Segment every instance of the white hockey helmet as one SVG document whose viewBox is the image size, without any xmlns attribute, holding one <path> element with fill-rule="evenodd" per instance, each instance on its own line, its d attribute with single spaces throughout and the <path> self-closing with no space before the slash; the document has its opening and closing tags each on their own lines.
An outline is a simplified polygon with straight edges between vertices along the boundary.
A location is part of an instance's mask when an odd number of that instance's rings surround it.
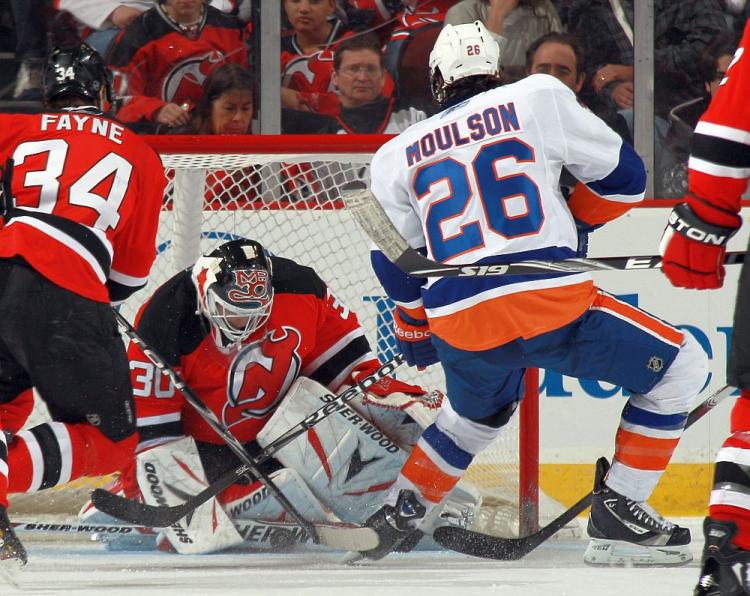
<svg viewBox="0 0 750 596">
<path fill-rule="evenodd" d="M 445 25 L 438 35 L 429 58 L 430 80 L 433 97 L 440 104 L 444 103 L 446 89 L 461 79 L 472 76 L 481 75 L 500 77 L 500 49 L 498 43 L 482 22 L 477 20 L 472 23 L 453 25 Z"/>
<path fill-rule="evenodd" d="M 205 316 L 211 324 L 213 338 L 218 348 L 227 348 L 240 343 L 266 324 L 270 316 L 273 302 L 272 269 L 270 256 L 260 243 L 252 240 L 240 239 L 225 243 L 209 254 L 200 258 L 193 267 L 192 279 L 197 291 L 199 312 Z"/>
</svg>

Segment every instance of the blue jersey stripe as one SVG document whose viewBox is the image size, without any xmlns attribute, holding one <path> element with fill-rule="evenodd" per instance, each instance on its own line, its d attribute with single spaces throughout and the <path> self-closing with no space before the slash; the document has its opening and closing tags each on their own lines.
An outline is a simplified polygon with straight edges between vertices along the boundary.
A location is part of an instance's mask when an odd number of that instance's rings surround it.
<svg viewBox="0 0 750 596">
<path fill-rule="evenodd" d="M 646 182 L 646 173 L 641 159 L 629 143 L 623 142 L 620 149 L 619 160 L 618 164 L 612 172 L 603 179 L 587 183 L 588 187 L 597 194 L 604 197 L 611 195 L 636 195 L 645 192 Z"/>
<path fill-rule="evenodd" d="M 670 414 L 670 415 L 656 413 L 645 410 L 628 403 L 624 409 L 622 414 L 622 418 L 629 423 L 650 428 L 666 430 L 678 430 L 684 427 L 687 417 L 687 413 Z"/>
</svg>

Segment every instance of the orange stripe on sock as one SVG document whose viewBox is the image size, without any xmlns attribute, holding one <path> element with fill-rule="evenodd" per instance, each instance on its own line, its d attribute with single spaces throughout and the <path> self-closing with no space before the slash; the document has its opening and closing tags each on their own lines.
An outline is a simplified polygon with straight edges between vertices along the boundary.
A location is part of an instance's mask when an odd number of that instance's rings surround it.
<svg viewBox="0 0 750 596">
<path fill-rule="evenodd" d="M 626 303 L 620 301 L 606 294 L 600 293 L 594 303 L 593 308 L 597 307 L 609 310 L 620 315 L 649 330 L 671 343 L 680 346 L 684 337 L 683 333 L 676 328 Z"/>
<path fill-rule="evenodd" d="M 459 477 L 446 474 L 431 460 L 417 444 L 413 450 L 409 458 L 402 468 L 402 475 L 410 481 L 420 492 L 425 499 L 434 503 L 439 503 L 442 499 L 455 485 L 458 481 Z"/>
<path fill-rule="evenodd" d="M 616 435 L 615 458 L 629 467 L 642 470 L 663 471 L 667 466 L 680 439 L 668 439 L 654 438 L 630 432 L 620 428 Z"/>
</svg>

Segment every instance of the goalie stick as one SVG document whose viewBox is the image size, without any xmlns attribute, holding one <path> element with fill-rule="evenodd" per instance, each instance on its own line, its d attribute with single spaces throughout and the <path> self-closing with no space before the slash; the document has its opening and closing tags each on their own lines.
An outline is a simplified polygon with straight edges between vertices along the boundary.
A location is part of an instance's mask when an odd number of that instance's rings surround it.
<svg viewBox="0 0 750 596">
<path fill-rule="evenodd" d="M 40 534 L 59 533 L 83 536 L 101 535 L 111 538 L 122 536 L 152 536 L 156 534 L 154 527 L 135 525 L 121 525 L 105 523 L 99 524 L 73 523 L 53 523 L 37 521 L 14 521 L 10 523 L 16 532 Z M 237 531 L 243 538 L 247 542 L 259 545 L 266 545 L 270 549 L 285 549 L 295 544 L 309 544 L 311 537 L 299 526 L 294 524 L 261 520 L 237 520 L 234 525 Z M 318 524 L 323 533 L 332 530 L 356 528 L 353 524 L 335 523 Z M 359 544 L 353 543 L 354 548 Z"/>
<path fill-rule="evenodd" d="M 250 470 L 245 463 L 227 472 L 201 492 L 188 499 L 184 504 L 173 506 L 153 506 L 125 498 L 102 489 L 96 489 L 92 492 L 91 499 L 95 507 L 105 513 L 134 524 L 155 527 L 165 527 L 173 524 L 247 474 Z M 281 449 L 302 435 L 326 417 L 340 410 L 356 396 L 367 391 L 370 387 L 386 376 L 391 375 L 404 361 L 403 356 L 397 355 L 371 374 L 363 378 L 356 384 L 336 396 L 330 396 L 326 404 L 292 427 L 262 450 L 255 460 L 256 465 L 261 465 Z"/>
<path fill-rule="evenodd" d="M 433 539 L 440 545 L 457 552 L 477 557 L 500 560 L 518 560 L 531 552 L 583 512 L 591 505 L 593 491 L 586 495 L 547 525 L 536 532 L 522 538 L 505 538 L 493 536 L 454 526 L 440 526 L 433 532 Z M 706 399 L 689 413 L 685 426 L 686 430 L 709 412 L 734 391 L 734 387 L 724 386 Z"/>
<path fill-rule="evenodd" d="M 347 208 L 361 227 L 387 258 L 408 275 L 419 277 L 476 277 L 506 275 L 536 275 L 554 273 L 574 273 L 610 270 L 642 270 L 661 268 L 662 257 L 657 255 L 589 258 L 578 258 L 556 261 L 527 260 L 514 263 L 491 261 L 472 264 L 443 264 L 427 258 L 409 245 L 392 223 L 374 195 L 359 182 L 349 182 L 342 189 L 342 196 Z M 728 252 L 725 257 L 725 264 L 740 264 L 744 262 L 746 252 Z"/>
<path fill-rule="evenodd" d="M 138 345 L 149 359 L 162 373 L 170 378 L 175 387 L 182 392 L 186 400 L 224 441 L 246 467 L 243 475 L 249 476 L 252 480 L 259 479 L 279 503 L 316 543 L 347 550 L 368 550 L 377 546 L 378 542 L 377 534 L 371 528 L 332 528 L 316 525 L 305 519 L 263 470 L 259 469 L 257 461 L 250 456 L 242 445 L 228 430 L 173 368 L 143 340 L 132 325 L 117 310 L 113 309 L 117 321 L 129 338 Z M 98 508 L 92 493 L 92 502 Z M 331 404 L 327 404 L 322 410 Z"/>
</svg>

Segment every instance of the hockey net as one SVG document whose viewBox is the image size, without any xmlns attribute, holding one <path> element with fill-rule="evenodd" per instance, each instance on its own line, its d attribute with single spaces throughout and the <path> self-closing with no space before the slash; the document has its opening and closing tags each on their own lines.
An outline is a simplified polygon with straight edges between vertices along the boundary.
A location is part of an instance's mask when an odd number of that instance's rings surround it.
<svg viewBox="0 0 750 596">
<path fill-rule="evenodd" d="M 383 362 L 394 354 L 390 305 L 369 264 L 369 239 L 344 208 L 339 189 L 347 181 L 368 179 L 370 157 L 385 138 L 370 135 L 346 136 L 221 137 L 153 137 L 148 139 L 161 155 L 168 181 L 158 233 L 158 253 L 148 286 L 128 301 L 122 312 L 131 322 L 138 307 L 159 284 L 181 269 L 190 266 L 199 255 L 234 237 L 256 238 L 273 253 L 313 267 L 341 301 L 356 312 L 373 347 Z M 474 523 L 475 529 L 499 535 L 518 535 L 519 523 L 526 534 L 538 521 L 537 450 L 537 381 L 531 375 L 522 416 L 515 416 L 500 438 L 471 465 L 466 478 L 482 490 L 485 505 Z M 44 492 L 36 496 L 17 495 L 12 498 L 12 511 L 31 513 L 36 511 L 75 514 L 93 486 L 103 484 L 101 479 L 84 479 L 64 488 Z M 405 366 L 398 370 L 398 377 L 430 389 L 444 389 L 444 380 L 439 365 L 420 373 Z M 558 514 L 561 507 L 548 504 L 542 496 L 542 519 Z M 524 433 L 519 433 L 519 419 L 523 419 Z M 43 412 L 33 418 L 35 424 Z"/>
</svg>

